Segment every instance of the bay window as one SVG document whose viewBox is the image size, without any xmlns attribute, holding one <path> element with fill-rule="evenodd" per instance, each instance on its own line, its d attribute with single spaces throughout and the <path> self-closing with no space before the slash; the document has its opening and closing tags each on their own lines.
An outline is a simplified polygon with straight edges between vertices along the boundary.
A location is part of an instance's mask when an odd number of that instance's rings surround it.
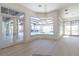
<svg viewBox="0 0 79 59">
<path fill-rule="evenodd" d="M 46 34 L 48 34 L 52 35 L 53 33 L 53 20 L 51 19 L 45 19 L 33 18 L 32 16 L 31 21 L 31 35 Z"/>
</svg>

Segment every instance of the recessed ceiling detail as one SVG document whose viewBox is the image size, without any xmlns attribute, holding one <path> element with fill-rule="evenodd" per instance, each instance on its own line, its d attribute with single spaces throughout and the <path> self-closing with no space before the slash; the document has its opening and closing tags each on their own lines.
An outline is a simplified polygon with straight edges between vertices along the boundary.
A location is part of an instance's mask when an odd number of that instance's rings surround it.
<svg viewBox="0 0 79 59">
<path fill-rule="evenodd" d="M 42 12 L 40 13 L 46 12 L 50 12 L 64 7 L 67 6 L 72 5 L 68 3 L 23 3 L 20 5 L 22 5 L 35 12 Z M 45 6 L 46 4 L 46 8 L 47 10 L 45 12 Z"/>
</svg>

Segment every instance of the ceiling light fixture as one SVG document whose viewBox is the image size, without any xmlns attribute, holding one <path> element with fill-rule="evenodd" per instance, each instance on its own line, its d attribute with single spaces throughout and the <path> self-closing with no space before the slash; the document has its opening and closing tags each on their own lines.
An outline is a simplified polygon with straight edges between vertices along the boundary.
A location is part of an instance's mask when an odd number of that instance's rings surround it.
<svg viewBox="0 0 79 59">
<path fill-rule="evenodd" d="M 39 4 L 38 7 L 42 7 L 43 6 Z"/>
<path fill-rule="evenodd" d="M 68 11 L 68 9 L 65 9 L 65 11 Z"/>
</svg>

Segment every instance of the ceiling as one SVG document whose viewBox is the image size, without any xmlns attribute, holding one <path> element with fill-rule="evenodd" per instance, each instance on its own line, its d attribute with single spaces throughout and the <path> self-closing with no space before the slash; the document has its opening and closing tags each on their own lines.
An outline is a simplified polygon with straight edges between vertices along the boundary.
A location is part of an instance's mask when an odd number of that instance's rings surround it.
<svg viewBox="0 0 79 59">
<path fill-rule="evenodd" d="M 27 8 L 35 12 L 43 13 L 48 12 L 49 12 L 62 8 L 66 6 L 71 5 L 71 3 L 22 3 L 20 4 Z"/>
</svg>

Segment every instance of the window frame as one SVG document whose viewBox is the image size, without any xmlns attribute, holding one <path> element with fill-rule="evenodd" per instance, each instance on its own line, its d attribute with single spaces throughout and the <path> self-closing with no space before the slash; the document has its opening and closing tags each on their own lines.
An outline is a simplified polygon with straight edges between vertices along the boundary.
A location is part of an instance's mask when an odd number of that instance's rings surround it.
<svg viewBox="0 0 79 59">
<path fill-rule="evenodd" d="M 41 29 L 40 29 L 40 31 L 37 31 L 41 33 L 36 33 L 36 34 L 34 34 L 31 32 L 31 35 L 54 35 L 54 20 L 52 21 L 53 23 L 50 24 L 47 23 L 47 24 L 36 24 L 38 26 L 39 25 Z M 52 31 L 51 31 L 52 33 L 43 33 L 43 29 L 42 26 L 46 26 L 47 25 L 47 26 L 51 26 L 52 29 Z M 31 26 L 31 31 L 32 31 L 32 26 Z M 31 21 L 32 21 L 32 18 L 31 18 Z M 32 22 L 31 23 L 32 24 Z M 34 17 L 33 17 L 34 18 Z M 35 18 L 36 19 L 36 18 Z M 38 19 L 38 18 L 37 19 Z M 52 25 L 52 26 L 51 25 Z"/>
<path fill-rule="evenodd" d="M 79 36 L 79 30 L 78 32 L 79 28 L 79 20 L 74 20 L 70 21 L 64 21 L 63 26 L 64 24 L 64 26 L 63 30 L 64 28 L 63 33 L 64 35 L 68 35 L 66 34 L 65 33 L 65 24 L 66 22 L 70 22 L 70 35 L 68 36 Z M 72 30 L 73 22 L 78 22 L 78 30 L 77 28 L 78 34 L 77 35 L 73 34 L 72 35 Z"/>
</svg>

